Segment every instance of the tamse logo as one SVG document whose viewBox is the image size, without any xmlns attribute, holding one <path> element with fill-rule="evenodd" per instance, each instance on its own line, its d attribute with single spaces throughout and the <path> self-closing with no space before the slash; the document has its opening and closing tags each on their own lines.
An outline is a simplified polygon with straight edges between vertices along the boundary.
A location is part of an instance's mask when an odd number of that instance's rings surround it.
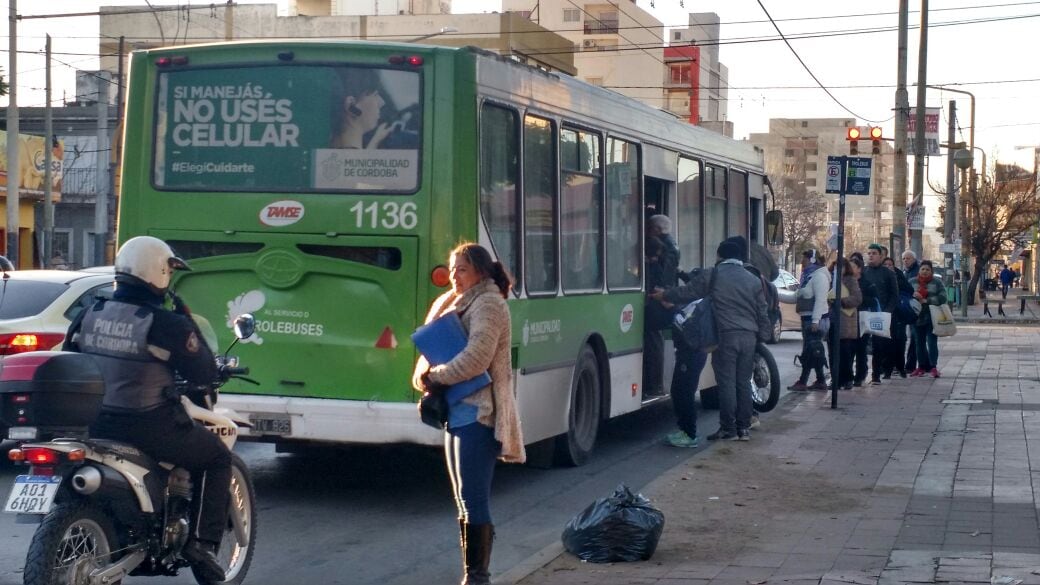
<svg viewBox="0 0 1040 585">
<path fill-rule="evenodd" d="M 277 227 L 290 225 L 302 219 L 305 212 L 304 206 L 299 202 L 291 200 L 284 200 L 271 203 L 261 209 L 259 216 L 260 221 L 266 225 Z"/>
</svg>

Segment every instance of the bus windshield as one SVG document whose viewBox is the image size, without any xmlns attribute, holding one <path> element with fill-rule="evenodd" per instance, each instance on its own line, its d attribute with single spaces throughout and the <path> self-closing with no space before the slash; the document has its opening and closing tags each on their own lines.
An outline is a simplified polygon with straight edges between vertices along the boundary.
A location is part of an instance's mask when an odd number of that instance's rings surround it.
<svg viewBox="0 0 1040 585">
<path fill-rule="evenodd" d="M 421 79 L 419 71 L 340 64 L 293 64 L 225 67 L 202 67 L 159 70 L 152 183 L 156 189 L 171 191 L 259 192 L 317 192 L 414 193 L 419 186 L 419 154 L 421 119 Z"/>
</svg>

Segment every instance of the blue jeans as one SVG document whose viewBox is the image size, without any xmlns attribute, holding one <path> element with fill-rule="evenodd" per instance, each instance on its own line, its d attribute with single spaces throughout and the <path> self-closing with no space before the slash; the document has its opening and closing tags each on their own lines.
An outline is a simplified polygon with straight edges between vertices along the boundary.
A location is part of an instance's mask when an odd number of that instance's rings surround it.
<svg viewBox="0 0 1040 585">
<path fill-rule="evenodd" d="M 932 325 L 929 321 L 927 324 L 915 326 L 916 343 L 918 368 L 927 371 L 933 368 L 937 368 L 938 351 L 937 342 L 937 336 L 932 333 Z"/>
<path fill-rule="evenodd" d="M 496 459 L 501 450 L 501 445 L 494 437 L 494 429 L 477 422 L 449 430 L 445 433 L 445 452 L 447 467 L 460 519 L 470 524 L 491 524 L 490 499 L 491 486 Z"/>
</svg>

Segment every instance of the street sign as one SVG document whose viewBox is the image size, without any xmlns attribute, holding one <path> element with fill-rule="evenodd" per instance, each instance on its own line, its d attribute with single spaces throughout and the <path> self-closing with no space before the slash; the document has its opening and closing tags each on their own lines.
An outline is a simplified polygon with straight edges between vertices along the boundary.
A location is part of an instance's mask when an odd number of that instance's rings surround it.
<svg viewBox="0 0 1040 585">
<path fill-rule="evenodd" d="M 959 252 L 961 247 L 959 243 L 943 243 L 939 245 L 940 253 L 949 253 L 954 254 Z"/>
<path fill-rule="evenodd" d="M 841 186 L 840 181 L 840 175 L 841 157 L 835 156 L 827 156 L 827 171 L 825 192 L 831 194 L 839 194 Z"/>
<path fill-rule="evenodd" d="M 846 186 L 846 193 L 850 195 L 869 195 L 870 191 L 871 168 L 872 160 L 870 157 L 849 157 Z"/>
</svg>

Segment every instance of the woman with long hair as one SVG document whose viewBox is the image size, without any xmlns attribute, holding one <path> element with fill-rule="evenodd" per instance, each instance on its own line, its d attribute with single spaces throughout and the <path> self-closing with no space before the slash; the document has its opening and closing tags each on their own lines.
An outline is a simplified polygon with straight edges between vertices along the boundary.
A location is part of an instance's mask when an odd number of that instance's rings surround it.
<svg viewBox="0 0 1040 585">
<path fill-rule="evenodd" d="M 458 315 L 467 334 L 467 344 L 459 354 L 447 363 L 432 367 L 420 356 L 413 374 L 413 385 L 418 391 L 434 392 L 443 391 L 444 387 L 466 381 L 487 372 L 492 383 L 450 405 L 445 436 L 445 457 L 457 507 L 464 564 L 463 585 L 487 585 L 490 581 L 489 566 L 494 530 L 490 512 L 490 493 L 496 458 L 506 462 L 523 463 L 526 459 L 512 382 L 510 313 L 506 301 L 513 281 L 501 263 L 493 260 L 486 248 L 474 243 L 464 243 L 454 248 L 449 257 L 451 289 L 434 300 L 426 319 L 427 323 L 453 310 Z"/>
<path fill-rule="evenodd" d="M 841 298 L 840 307 L 832 307 L 833 323 L 840 323 L 838 387 L 847 390 L 852 388 L 854 383 L 853 366 L 853 359 L 857 342 L 859 338 L 858 308 L 862 301 L 862 293 L 859 285 L 858 270 L 855 264 L 843 258 L 835 260 L 830 269 L 835 275 L 840 269 L 841 279 Z"/>
<path fill-rule="evenodd" d="M 915 291 L 913 297 L 921 303 L 922 307 L 915 327 L 917 358 L 917 368 L 909 376 L 920 377 L 929 372 L 934 379 L 940 377 L 940 373 L 937 368 L 938 352 L 937 336 L 933 332 L 933 327 L 929 305 L 940 306 L 947 302 L 946 291 L 941 279 L 934 277 L 933 262 L 924 259 L 920 264 L 918 275 L 913 283 Z"/>
</svg>

